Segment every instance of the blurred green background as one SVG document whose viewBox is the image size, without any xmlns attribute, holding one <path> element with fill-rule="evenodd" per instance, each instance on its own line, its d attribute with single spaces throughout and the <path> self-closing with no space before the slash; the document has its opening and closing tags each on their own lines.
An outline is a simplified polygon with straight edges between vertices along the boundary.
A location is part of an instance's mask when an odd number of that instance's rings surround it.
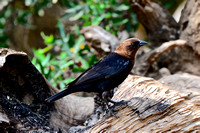
<svg viewBox="0 0 200 133">
<path fill-rule="evenodd" d="M 50 82 L 54 86 L 58 88 L 63 89 L 66 84 L 74 80 L 78 73 L 84 71 L 99 60 L 93 52 L 88 44 L 85 43 L 85 38 L 79 31 L 84 27 L 93 25 L 101 27 L 112 34 L 118 37 L 118 32 L 125 31 L 127 32 L 129 37 L 133 37 L 141 27 L 137 19 L 136 14 L 132 11 L 130 1 L 126 0 L 75 0 L 71 1 L 65 0 L 2 0 L 0 3 L 0 47 L 9 48 L 24 51 L 28 54 L 32 62 L 37 68 Z M 183 0 L 158 0 L 173 14 Z M 142 30 L 143 39 L 145 39 L 145 32 Z"/>
</svg>

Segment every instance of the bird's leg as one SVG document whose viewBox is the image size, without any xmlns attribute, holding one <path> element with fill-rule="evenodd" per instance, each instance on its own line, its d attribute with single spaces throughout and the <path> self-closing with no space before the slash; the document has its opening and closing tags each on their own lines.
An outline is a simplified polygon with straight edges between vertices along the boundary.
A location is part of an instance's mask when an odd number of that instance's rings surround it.
<svg viewBox="0 0 200 133">
<path fill-rule="evenodd" d="M 117 109 L 115 108 L 119 106 L 121 107 L 128 104 L 129 101 L 126 101 L 122 100 L 118 102 L 111 100 L 111 98 L 108 98 L 107 101 L 113 103 L 113 107 L 112 105 L 110 109 L 113 111 Z"/>
<path fill-rule="evenodd" d="M 95 109 L 96 110 L 99 106 L 104 107 L 106 106 L 104 106 L 105 104 L 102 98 L 102 94 L 100 93 L 96 93 L 94 97 Z"/>
<path fill-rule="evenodd" d="M 112 98 L 114 94 L 114 90 L 109 90 L 111 91 L 104 91 L 102 94 L 102 99 L 106 99 L 108 103 L 109 102 L 115 104 L 116 102 L 110 99 Z"/>
<path fill-rule="evenodd" d="M 114 94 L 114 90 L 109 90 L 111 91 L 106 91 L 102 93 L 102 98 L 105 99 L 106 99 L 106 103 L 108 107 L 108 108 L 111 113 L 118 110 L 122 107 L 127 105 L 129 103 L 127 102 L 131 102 L 129 100 L 127 101 L 122 100 L 118 102 L 116 101 L 111 100 L 111 98 L 112 98 Z M 113 105 L 110 107 L 108 106 L 108 102 L 112 103 Z"/>
<path fill-rule="evenodd" d="M 118 118 L 120 117 L 116 115 L 117 113 L 117 112 L 115 113 L 113 112 L 119 110 L 119 108 L 123 107 L 125 104 L 126 106 L 129 101 L 125 101 L 123 100 L 118 102 L 111 100 L 111 99 L 113 95 L 114 94 L 112 90 L 110 91 L 104 91 L 101 95 L 101 97 L 103 101 L 105 106 L 106 106 L 107 110 L 109 113 L 117 118 Z M 112 106 L 108 104 L 110 103 L 109 102 L 113 104 Z M 118 110 L 117 108 L 118 106 Z"/>
<path fill-rule="evenodd" d="M 120 117 L 116 115 L 113 111 L 113 109 L 111 109 L 108 103 L 108 102 L 112 102 L 111 101 L 114 102 L 114 101 L 112 101 L 110 95 L 111 97 L 111 93 L 108 91 L 104 91 L 102 94 L 102 98 L 106 105 L 107 109 L 111 115 L 116 116 L 114 117 L 118 118 Z"/>
<path fill-rule="evenodd" d="M 103 92 L 102 97 L 106 97 L 104 98 L 108 100 L 107 101 L 113 104 L 113 106 L 118 106 L 123 105 L 128 103 L 130 101 L 126 101 L 122 100 L 118 102 L 111 100 L 112 96 L 113 98 L 114 92 L 113 90 L 109 90 L 111 91 L 107 91 Z"/>
<path fill-rule="evenodd" d="M 126 101 L 122 100 L 118 102 L 114 101 L 110 99 L 111 100 L 107 100 L 115 105 L 112 106 L 118 106 L 123 105 L 128 103 L 130 101 Z"/>
</svg>

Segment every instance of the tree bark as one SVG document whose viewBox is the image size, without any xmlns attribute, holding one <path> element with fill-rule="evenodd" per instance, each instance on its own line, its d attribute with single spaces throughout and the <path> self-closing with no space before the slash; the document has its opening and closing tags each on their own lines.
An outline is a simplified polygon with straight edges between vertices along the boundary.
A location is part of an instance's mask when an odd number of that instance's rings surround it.
<svg viewBox="0 0 200 133">
<path fill-rule="evenodd" d="M 193 0 L 189 0 L 186 5 L 182 12 L 182 15 L 180 21 L 181 29 L 180 27 L 181 34 L 180 38 L 186 39 L 188 41 L 188 45 L 192 47 L 195 52 L 199 55 L 200 55 L 200 33 L 199 35 L 200 30 L 199 26 L 200 22 L 200 15 L 199 17 L 200 9 L 200 1 Z"/>
<path fill-rule="evenodd" d="M 200 77 L 194 76 L 186 73 L 184 74 L 177 74 L 165 77 L 159 80 L 160 82 L 156 81 L 152 79 L 138 76 L 129 76 L 121 86 L 114 96 L 112 100 L 118 101 L 123 100 L 130 100 L 127 106 L 118 107 L 118 111 L 117 115 L 121 118 L 108 117 L 100 121 L 91 128 L 86 132 L 132 132 L 136 133 L 145 132 L 200 132 L 200 108 L 199 104 L 200 92 Z M 161 82 L 165 84 L 161 84 Z"/>
<path fill-rule="evenodd" d="M 86 40 L 86 43 L 90 45 L 92 47 L 97 51 L 96 55 L 100 58 L 108 54 L 109 53 L 114 51 L 120 43 L 117 37 L 116 37 L 102 28 L 98 26 L 87 26 L 89 27 L 84 27 L 81 31 L 81 32 L 84 36 Z"/>
<path fill-rule="evenodd" d="M 147 33 L 149 41 L 150 42 L 152 47 L 157 47 L 161 45 L 161 44 L 170 40 L 174 40 L 178 39 L 179 35 L 178 28 L 179 30 L 179 25 L 170 14 L 160 3 L 155 1 L 156 0 L 132 0 L 132 3 L 131 1 L 133 11 L 136 13 L 140 23 L 143 25 Z"/>
<path fill-rule="evenodd" d="M 137 15 L 139 20 L 143 25 L 147 33 L 150 44 L 150 46 L 155 48 L 150 52 L 148 52 L 136 58 L 136 63 L 143 61 L 145 62 L 135 66 L 133 72 L 140 75 L 151 76 L 149 77 L 157 78 L 159 74 L 159 70 L 164 67 L 168 69 L 170 73 L 185 72 L 197 75 L 200 75 L 200 68 L 198 67 L 200 64 L 199 44 L 198 38 L 199 34 L 199 30 L 198 26 L 200 23 L 198 15 L 199 10 L 199 1 L 192 0 L 187 2 L 185 7 L 182 13 L 181 18 L 179 23 L 177 23 L 166 9 L 161 5 L 157 2 L 153 0 L 133 0 L 131 4 L 132 4 L 133 9 Z M 155 58 L 154 63 L 150 60 L 144 60 L 144 58 L 148 59 L 151 58 L 150 53 L 154 52 L 167 42 L 173 40 L 180 39 L 186 41 L 186 45 L 182 47 L 178 47 L 174 45 L 174 48 L 163 52 L 159 55 L 159 58 Z"/>
</svg>

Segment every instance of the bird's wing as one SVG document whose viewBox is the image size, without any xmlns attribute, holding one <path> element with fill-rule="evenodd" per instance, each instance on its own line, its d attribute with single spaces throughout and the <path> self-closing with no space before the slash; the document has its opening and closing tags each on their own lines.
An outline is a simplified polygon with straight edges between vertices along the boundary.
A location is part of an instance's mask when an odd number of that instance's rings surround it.
<svg viewBox="0 0 200 133">
<path fill-rule="evenodd" d="M 79 85 L 92 82 L 99 80 L 110 78 L 124 72 L 129 65 L 130 67 L 130 61 L 121 57 L 119 59 L 119 55 L 117 56 L 112 54 L 104 58 L 94 65 L 87 70 L 83 73 L 73 82 L 71 83 L 74 85 Z"/>
</svg>

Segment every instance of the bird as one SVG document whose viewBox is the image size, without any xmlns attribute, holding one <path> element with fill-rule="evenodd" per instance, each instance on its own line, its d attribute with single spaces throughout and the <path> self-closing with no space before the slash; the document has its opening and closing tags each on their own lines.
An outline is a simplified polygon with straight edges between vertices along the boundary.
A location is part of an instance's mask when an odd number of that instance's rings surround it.
<svg viewBox="0 0 200 133">
<path fill-rule="evenodd" d="M 135 58 L 137 52 L 140 47 L 147 44 L 147 42 L 140 40 L 136 38 L 131 38 L 122 42 L 114 52 L 112 52 L 93 65 L 84 72 L 73 81 L 70 83 L 66 85 L 66 89 L 46 99 L 46 102 L 52 102 L 72 93 L 79 92 L 95 92 L 99 94 L 104 101 L 109 102 L 115 102 L 108 99 L 106 99 L 106 96 L 104 92 L 107 92 L 112 90 L 116 87 L 118 86 L 126 79 L 133 67 Z"/>
</svg>

